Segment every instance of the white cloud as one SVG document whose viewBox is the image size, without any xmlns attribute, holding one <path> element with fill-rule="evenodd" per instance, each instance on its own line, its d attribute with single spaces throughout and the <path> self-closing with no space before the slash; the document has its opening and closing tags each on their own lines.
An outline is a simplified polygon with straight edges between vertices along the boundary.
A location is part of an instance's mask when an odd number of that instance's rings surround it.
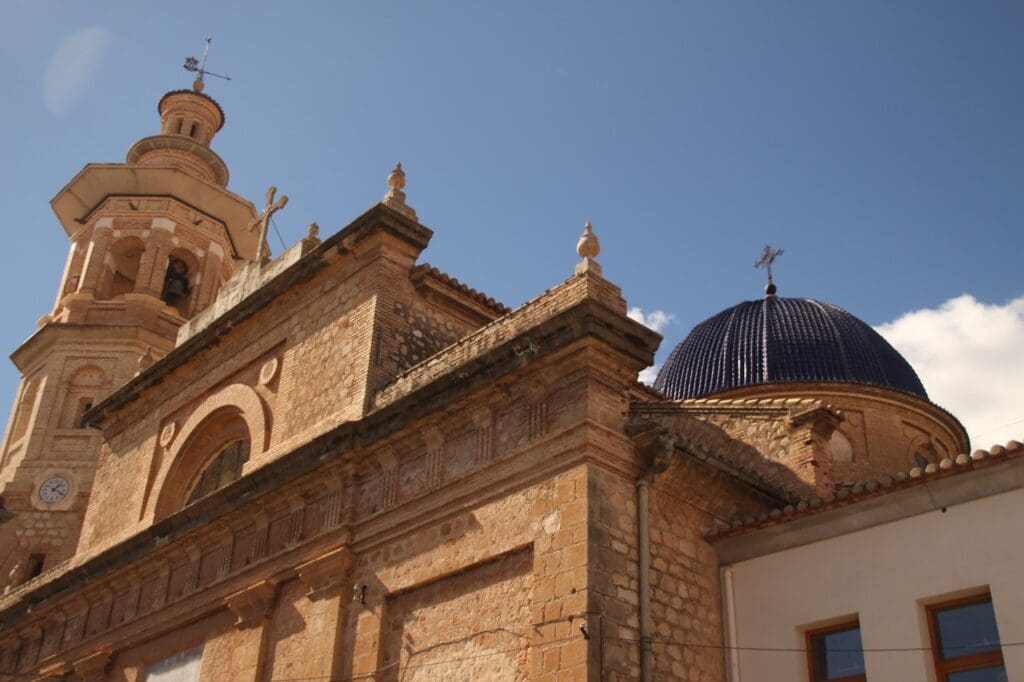
<svg viewBox="0 0 1024 682">
<path fill-rule="evenodd" d="M 634 306 L 629 309 L 627 313 L 628 317 L 659 333 L 670 323 L 676 319 L 676 315 L 660 310 L 655 310 L 645 314 L 640 307 Z M 643 383 L 652 386 L 662 365 L 656 364 L 642 370 L 638 376 L 638 380 Z"/>
<path fill-rule="evenodd" d="M 648 367 L 640 371 L 638 378 L 639 381 L 649 386 L 652 386 L 662 365 L 660 363 Z"/>
<path fill-rule="evenodd" d="M 659 333 L 671 322 L 675 320 L 676 315 L 660 310 L 655 310 L 645 314 L 640 307 L 634 306 L 628 310 L 628 317 L 638 322 Z"/>
<path fill-rule="evenodd" d="M 985 448 L 1011 440 L 1024 440 L 1024 403 L 1021 399 L 1021 387 L 1024 383 L 1024 295 L 1003 305 L 987 305 L 965 294 L 947 301 L 937 308 L 914 311 L 876 328 L 915 368 L 932 401 L 956 415 L 968 430 L 973 448 Z"/>
<path fill-rule="evenodd" d="M 109 35 L 107 31 L 100 27 L 89 27 L 78 31 L 64 40 L 53 53 L 44 73 L 43 94 L 46 106 L 53 114 L 63 114 L 91 81 L 98 69 Z"/>
</svg>

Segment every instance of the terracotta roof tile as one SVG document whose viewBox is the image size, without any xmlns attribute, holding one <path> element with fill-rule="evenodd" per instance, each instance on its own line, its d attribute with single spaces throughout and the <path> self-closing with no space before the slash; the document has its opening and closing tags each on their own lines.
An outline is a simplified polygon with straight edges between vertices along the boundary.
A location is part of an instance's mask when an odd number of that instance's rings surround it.
<svg viewBox="0 0 1024 682">
<path fill-rule="evenodd" d="M 932 463 L 923 468 L 915 467 L 906 473 L 900 472 L 871 481 L 855 483 L 819 497 L 800 500 L 796 505 L 789 505 L 755 516 L 738 517 L 706 532 L 704 537 L 714 540 L 755 530 L 768 526 L 785 523 L 830 509 L 851 504 L 937 479 L 959 475 L 980 468 L 1024 457 L 1024 444 L 1014 440 L 1004 445 L 996 445 L 987 450 L 976 450 L 970 455 L 961 452 L 955 459 L 945 458 L 937 464 Z"/>
<path fill-rule="evenodd" d="M 482 292 L 472 288 L 429 264 L 425 263 L 414 267 L 411 274 L 415 277 L 429 276 L 439 281 L 443 284 L 458 291 L 474 301 L 500 315 L 507 314 L 511 309 Z"/>
</svg>

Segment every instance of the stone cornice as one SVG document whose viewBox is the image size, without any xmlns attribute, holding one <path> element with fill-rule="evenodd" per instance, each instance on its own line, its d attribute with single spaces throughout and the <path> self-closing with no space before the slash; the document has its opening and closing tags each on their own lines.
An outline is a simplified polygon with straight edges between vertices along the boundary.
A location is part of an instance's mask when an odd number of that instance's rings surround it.
<svg viewBox="0 0 1024 682">
<path fill-rule="evenodd" d="M 9 356 L 17 368 L 24 373 L 56 344 L 69 339 L 78 352 L 91 337 L 102 340 L 106 348 L 111 348 L 111 340 L 116 339 L 127 347 L 140 345 L 157 347 L 169 345 L 174 340 L 156 332 L 143 328 L 136 324 L 99 324 L 55 323 L 51 322 L 38 329 Z M 116 305 L 124 306 L 124 302 L 115 302 Z M 168 320 L 173 319 L 168 315 Z"/>
</svg>

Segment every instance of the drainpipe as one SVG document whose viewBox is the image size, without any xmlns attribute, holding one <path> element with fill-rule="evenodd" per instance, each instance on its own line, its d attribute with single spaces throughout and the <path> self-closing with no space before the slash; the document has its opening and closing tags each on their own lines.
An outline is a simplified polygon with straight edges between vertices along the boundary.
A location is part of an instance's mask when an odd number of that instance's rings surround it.
<svg viewBox="0 0 1024 682">
<path fill-rule="evenodd" d="M 735 605 L 734 572 L 732 565 L 722 568 L 722 584 L 724 600 L 724 606 L 726 625 L 725 632 L 728 657 L 727 678 L 728 682 L 740 682 L 740 668 L 739 651 L 737 647 L 738 640 Z"/>
<path fill-rule="evenodd" d="M 656 476 L 667 469 L 675 448 L 675 439 L 670 435 L 666 434 L 659 437 L 660 450 L 655 453 L 653 460 L 637 481 L 638 547 L 639 579 L 639 608 L 641 663 L 641 682 L 652 682 L 653 678 L 652 626 L 650 610 L 651 595 L 650 574 L 651 557 L 650 544 L 649 489 Z"/>
</svg>

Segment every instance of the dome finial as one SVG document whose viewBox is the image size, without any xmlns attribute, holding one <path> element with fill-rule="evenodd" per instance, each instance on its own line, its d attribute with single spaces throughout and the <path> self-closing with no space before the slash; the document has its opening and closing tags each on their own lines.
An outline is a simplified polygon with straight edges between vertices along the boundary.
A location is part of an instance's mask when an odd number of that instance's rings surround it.
<svg viewBox="0 0 1024 682">
<path fill-rule="evenodd" d="M 577 246 L 577 253 L 583 260 L 575 266 L 575 270 L 576 274 L 591 272 L 597 275 L 601 275 L 602 271 L 601 267 L 595 260 L 600 252 L 600 244 L 598 239 L 594 233 L 590 221 L 585 222 L 584 231 L 578 241 Z"/>
<path fill-rule="evenodd" d="M 775 297 L 777 288 L 773 281 L 772 272 L 771 268 L 776 259 L 783 254 L 784 249 L 774 249 L 769 245 L 765 245 L 763 252 L 759 259 L 755 261 L 754 265 L 755 269 L 765 267 L 767 271 L 767 283 L 765 289 L 766 297 Z"/>
</svg>

